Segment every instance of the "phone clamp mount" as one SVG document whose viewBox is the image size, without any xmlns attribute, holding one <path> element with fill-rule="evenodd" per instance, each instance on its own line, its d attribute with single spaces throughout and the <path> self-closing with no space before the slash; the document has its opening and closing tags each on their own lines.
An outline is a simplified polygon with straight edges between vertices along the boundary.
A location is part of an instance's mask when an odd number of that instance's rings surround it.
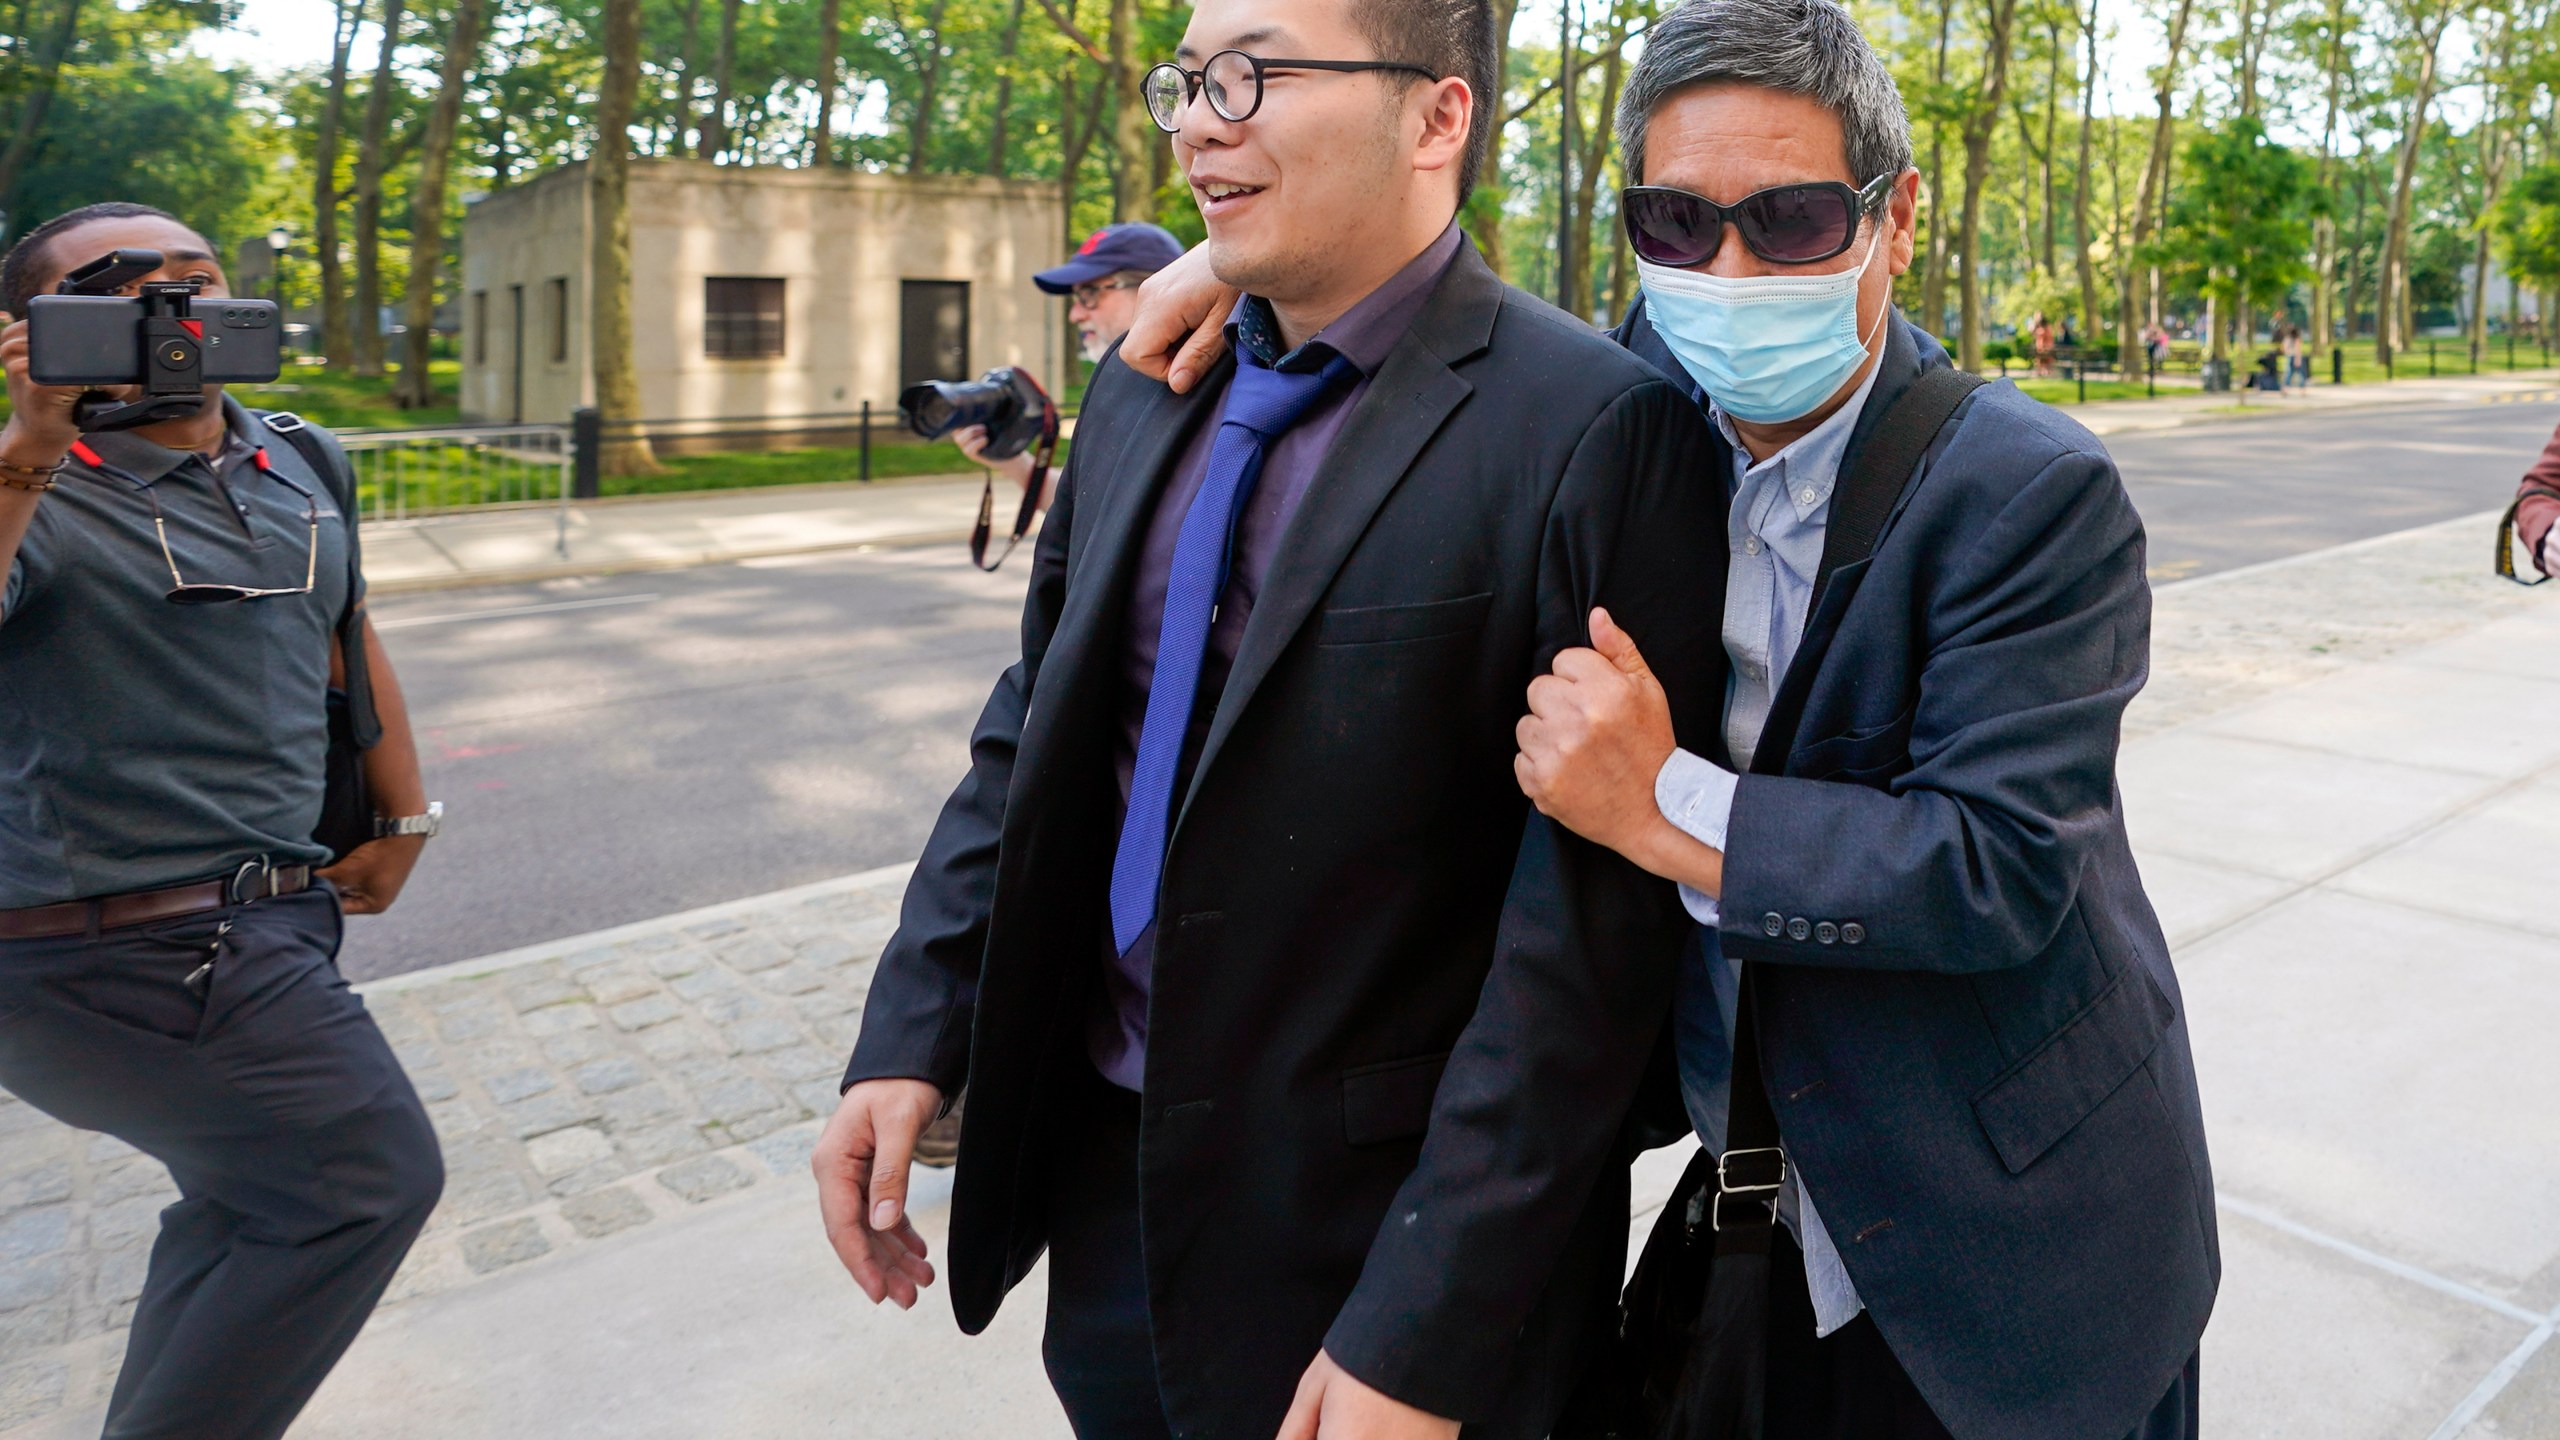
<svg viewBox="0 0 2560 1440">
<path fill-rule="evenodd" d="M 197 414 L 204 406 L 202 322 L 190 317 L 200 282 L 143 282 L 136 290 L 144 310 L 140 330 L 142 369 L 141 399 L 122 401 L 105 392 L 91 391 L 74 403 L 74 422 L 86 434 L 122 430 Z M 114 295 L 141 276 L 162 268 L 162 253 L 144 248 L 117 249 L 68 273 L 56 289 L 65 295 Z"/>
</svg>

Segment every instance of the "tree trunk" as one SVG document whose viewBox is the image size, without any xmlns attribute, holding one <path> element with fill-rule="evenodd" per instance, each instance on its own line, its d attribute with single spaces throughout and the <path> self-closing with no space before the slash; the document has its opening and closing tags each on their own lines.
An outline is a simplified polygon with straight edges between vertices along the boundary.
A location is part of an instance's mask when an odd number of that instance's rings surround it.
<svg viewBox="0 0 2560 1440">
<path fill-rule="evenodd" d="M 936 117 L 942 65 L 940 28 L 947 8 L 947 0 L 933 0 L 923 23 L 921 38 L 910 36 L 910 50 L 915 54 L 918 67 L 918 87 L 916 101 L 909 118 L 907 174 L 924 174 L 928 167 L 933 126 Z"/>
<path fill-rule="evenodd" d="M 723 0 L 720 33 L 715 56 L 714 85 L 707 112 L 699 129 L 696 157 L 705 160 L 714 160 L 729 147 L 730 133 L 728 113 L 735 54 L 735 39 L 741 0 Z"/>
<path fill-rule="evenodd" d="M 2137 252 L 2151 240 L 2155 215 L 2166 190 L 2174 116 L 2175 82 L 2187 27 L 2195 0 L 2179 0 L 2167 29 L 2167 46 L 2156 94 L 2157 117 L 2150 151 L 2134 213 L 2134 229 L 2130 251 Z M 2144 365 L 2135 294 L 2139 265 L 2133 252 L 2122 259 L 2119 295 L 2119 332 L 2120 364 L 2129 375 Z"/>
<path fill-rule="evenodd" d="M 1163 138 L 1146 111 L 1140 91 L 1144 72 L 1138 47 L 1142 17 L 1138 0 L 1109 0 L 1109 68 L 1113 99 L 1114 177 L 1113 218 L 1116 222 L 1152 220 L 1155 200 L 1148 188 L 1152 173 L 1148 151 L 1154 142 Z"/>
<path fill-rule="evenodd" d="M 358 375 L 377 378 L 386 372 L 381 316 L 383 302 L 381 282 L 380 222 L 391 99 L 398 85 L 393 59 L 405 17 L 405 0 L 384 0 L 380 49 L 368 97 L 353 178 L 355 245 L 355 370 Z"/>
<path fill-rule="evenodd" d="M 2078 140 L 2078 167 L 2073 190 L 2076 266 L 2080 295 L 2084 344 L 2094 348 L 2100 343 L 2102 326 L 2095 268 L 2091 250 L 2092 239 L 2088 195 L 2094 177 L 2090 151 L 2095 92 L 2099 73 L 2097 50 L 2097 0 L 2090 0 L 2089 12 L 2082 24 L 2088 68 L 2081 88 L 2083 101 Z M 2118 255 L 2115 260 L 2121 266 L 2126 258 Z"/>
<path fill-rule="evenodd" d="M 41 134 L 61 68 L 77 38 L 82 0 L 62 0 L 63 10 L 52 39 L 43 50 L 7 150 L 0 153 L 0 238 L 4 238 L 16 211 L 15 188 Z"/>
<path fill-rule="evenodd" d="M 2344 0 L 2331 0 L 2326 23 L 2323 67 L 2326 97 L 2316 192 L 2327 198 L 2333 189 L 2336 152 L 2336 135 L 2344 57 Z M 2311 330 L 2315 345 L 2333 344 L 2334 317 L 2332 291 L 2336 260 L 2336 224 L 2334 216 L 2325 211 L 2314 218 L 2314 249 Z"/>
<path fill-rule="evenodd" d="M 1991 142 L 2002 110 L 2017 0 L 1986 0 L 1986 71 L 1982 90 L 1962 129 L 1965 152 L 1965 186 L 1960 253 L 1960 365 L 1977 372 L 1983 364 L 1983 301 L 1980 268 L 1980 210 L 1988 175 Z"/>
<path fill-rule="evenodd" d="M 1623 50 L 1629 32 L 1625 7 L 1619 6 L 1606 40 L 1607 49 L 1603 64 L 1603 88 L 1596 114 L 1602 122 L 1589 128 L 1578 158 L 1576 254 L 1582 257 L 1578 287 L 1584 304 L 1577 314 L 1587 319 L 1596 311 L 1599 301 L 1593 293 L 1593 241 L 1599 180 L 1607 165 L 1610 131 L 1606 119 L 1616 104 L 1622 78 Z M 1613 322 L 1616 315 L 1614 293 L 1610 312 Z"/>
<path fill-rule="evenodd" d="M 2057 211 L 2053 171 L 2061 46 L 2057 19 L 2048 19 L 2048 67 L 2043 144 L 2036 156 L 2040 172 L 2043 220 L 2041 269 L 2048 278 L 2057 272 L 2056 253 Z"/>
<path fill-rule="evenodd" d="M 429 366 L 432 331 L 444 239 L 445 193 L 464 88 L 479 50 L 487 0 L 456 0 L 450 33 L 446 36 L 438 90 L 430 110 L 421 147 L 420 172 L 411 193 L 410 266 L 406 287 L 401 372 L 394 392 L 396 403 L 405 409 L 432 406 L 436 398 Z"/>
<path fill-rule="evenodd" d="M 314 244 L 319 282 L 321 348 L 329 365 L 344 370 L 354 366 L 354 331 L 347 312 L 340 230 L 338 171 L 349 55 L 355 33 L 363 17 L 363 0 L 338 0 L 333 22 L 332 57 L 316 133 L 311 196 L 314 224 Z"/>
<path fill-rule="evenodd" d="M 833 143 L 835 108 L 840 81 L 839 60 L 841 49 L 841 0 L 822 0 L 820 11 L 820 57 L 818 71 L 819 108 L 811 163 L 822 168 L 833 168 L 837 163 Z M 997 142 L 1001 146 L 1003 115 L 999 104 Z"/>
<path fill-rule="evenodd" d="M 1944 334 L 1946 327 L 1945 290 L 1954 231 L 1948 219 L 1943 180 L 1943 122 L 1932 117 L 1925 188 L 1930 220 L 1922 283 L 1923 328 L 1936 337 Z M 1955 0 L 1939 0 L 1939 26 L 1932 72 L 1932 94 L 1942 94 L 1946 82 L 1948 46 Z"/>
<path fill-rule="evenodd" d="M 596 108 L 597 133 L 589 164 L 592 249 L 589 268 L 591 295 L 590 347 L 597 408 L 606 423 L 640 419 L 633 342 L 631 247 L 628 183 L 630 154 L 629 131 L 640 72 L 640 0 L 604 0 L 604 71 Z M 648 439 L 636 437 L 605 442 L 599 457 L 599 473 L 613 475 L 646 474 L 659 469 Z"/>
<path fill-rule="evenodd" d="M 1574 210 L 1574 163 L 1579 154 L 1575 132 L 1579 109 L 1576 62 L 1579 57 L 1579 40 L 1575 33 L 1577 15 L 1574 0 L 1563 0 L 1559 15 L 1558 85 L 1559 123 L 1555 173 L 1557 221 L 1555 294 L 1557 306 L 1570 314 L 1583 314 L 1576 279 L 1583 268 L 1576 260 Z"/>
<path fill-rule="evenodd" d="M 1493 0 L 1495 48 L 1494 95 L 1474 97 L 1478 107 L 1491 106 L 1492 122 L 1487 153 L 1475 192 L 1467 205 L 1472 219 L 1468 230 L 1490 268 L 1507 279 L 1500 221 L 1505 188 L 1501 180 L 1501 163 L 1505 134 L 1511 117 L 1506 100 L 1512 23 L 1517 13 L 1518 0 Z"/>
<path fill-rule="evenodd" d="M 994 123 L 989 144 L 986 173 L 1000 178 L 1006 174 L 1009 112 L 1012 101 L 1014 78 L 1013 70 L 1017 53 L 1023 10 L 1023 0 L 1012 0 L 1007 23 L 1000 45 Z M 831 7 L 837 0 L 826 0 Z"/>
<path fill-rule="evenodd" d="M 693 131 L 694 108 L 698 86 L 695 58 L 699 37 L 699 25 L 702 0 L 687 0 L 682 38 L 672 64 L 672 120 L 673 138 L 668 150 L 677 157 L 691 153 L 694 143 L 688 134 Z"/>
<path fill-rule="evenodd" d="M 2388 323 L 2378 326 L 2376 358 L 2387 364 L 2409 339 L 2405 302 L 2409 283 L 2407 253 L 2409 213 L 2416 166 L 2435 89 L 2440 40 L 2454 8 L 2455 0 L 2438 0 L 2430 17 L 2422 16 L 2414 29 L 2419 46 L 2418 66 L 2408 119 L 2399 143 L 2394 190 L 2387 224 L 2381 293 L 2393 301 L 2384 307 Z"/>
</svg>

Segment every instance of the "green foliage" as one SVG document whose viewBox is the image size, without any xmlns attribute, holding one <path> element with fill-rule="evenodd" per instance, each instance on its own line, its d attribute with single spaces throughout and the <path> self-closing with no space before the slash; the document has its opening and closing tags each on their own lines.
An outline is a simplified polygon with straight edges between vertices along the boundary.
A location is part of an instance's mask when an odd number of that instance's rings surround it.
<svg viewBox="0 0 2560 1440">
<path fill-rule="evenodd" d="M 2546 160 L 2524 171 L 2493 207 L 2490 220 L 2492 235 L 2501 261 L 2511 273 L 2528 282 L 2543 287 L 2560 286 L 2560 160 Z"/>
<path fill-rule="evenodd" d="M 2252 117 L 2238 117 L 2192 138 L 2183 150 L 2184 184 L 2173 200 L 2167 231 L 2148 250 L 2147 257 L 2227 307 L 2242 303 L 2261 308 L 2272 305 L 2306 274 L 2315 199 L 2313 164 L 2296 152 L 2268 141 L 2263 124 Z"/>
</svg>

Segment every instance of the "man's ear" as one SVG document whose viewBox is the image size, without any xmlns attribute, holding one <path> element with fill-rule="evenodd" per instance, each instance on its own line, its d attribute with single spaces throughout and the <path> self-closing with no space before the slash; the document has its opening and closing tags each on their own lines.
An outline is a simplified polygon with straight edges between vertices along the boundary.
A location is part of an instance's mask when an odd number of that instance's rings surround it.
<svg viewBox="0 0 2560 1440">
<path fill-rule="evenodd" d="M 1909 168 L 1899 177 L 1888 198 L 1887 212 L 1891 218 L 1893 230 L 1890 252 L 1891 274 L 1899 276 L 1909 271 L 1915 255 L 1917 200 L 1920 175 L 1916 168 Z"/>
<path fill-rule="evenodd" d="M 1476 98 L 1464 78 L 1452 76 L 1415 88 L 1420 94 L 1420 129 L 1413 163 L 1417 170 L 1435 171 L 1457 167 L 1465 155 L 1471 133 Z"/>
</svg>

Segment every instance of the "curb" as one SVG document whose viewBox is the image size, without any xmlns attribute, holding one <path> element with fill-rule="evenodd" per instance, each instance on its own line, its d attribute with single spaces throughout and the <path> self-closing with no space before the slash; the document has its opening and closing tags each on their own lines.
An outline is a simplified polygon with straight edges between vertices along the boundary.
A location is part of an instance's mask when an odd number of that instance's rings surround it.
<svg viewBox="0 0 2560 1440">
<path fill-rule="evenodd" d="M 972 531 L 959 529 L 897 534 L 808 545 L 787 545 L 584 562 L 574 561 L 501 570 L 367 580 L 368 596 L 421 593 L 562 579 L 675 570 L 754 559 L 872 549 L 901 549 L 967 541 Z"/>
</svg>

